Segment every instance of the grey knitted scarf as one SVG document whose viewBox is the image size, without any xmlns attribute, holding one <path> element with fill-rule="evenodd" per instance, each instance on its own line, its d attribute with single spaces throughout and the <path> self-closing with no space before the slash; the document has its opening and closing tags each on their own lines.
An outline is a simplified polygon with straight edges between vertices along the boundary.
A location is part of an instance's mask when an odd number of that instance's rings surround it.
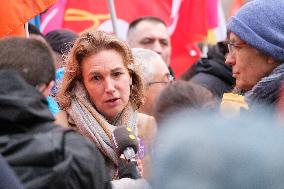
<svg viewBox="0 0 284 189">
<path fill-rule="evenodd" d="M 279 90 L 284 79 L 284 65 L 283 63 L 276 67 L 270 75 L 261 79 L 251 90 L 245 93 L 245 99 L 247 103 L 251 106 L 256 105 L 275 105 L 278 99 L 279 91 Z"/>
<path fill-rule="evenodd" d="M 118 126 L 123 126 L 131 128 L 133 132 L 137 135 L 137 112 L 133 110 L 130 104 L 124 109 L 117 120 L 115 125 L 110 124 L 101 114 L 97 112 L 97 111 L 90 101 L 88 96 L 86 90 L 82 84 L 78 82 L 75 87 L 74 90 L 75 97 L 72 99 L 70 108 L 67 110 L 68 116 L 69 114 L 68 120 L 73 127 L 79 132 L 83 135 L 91 139 L 105 156 L 106 156 L 116 165 L 118 165 L 118 157 L 112 147 L 111 138 L 112 133 L 114 129 Z"/>
</svg>

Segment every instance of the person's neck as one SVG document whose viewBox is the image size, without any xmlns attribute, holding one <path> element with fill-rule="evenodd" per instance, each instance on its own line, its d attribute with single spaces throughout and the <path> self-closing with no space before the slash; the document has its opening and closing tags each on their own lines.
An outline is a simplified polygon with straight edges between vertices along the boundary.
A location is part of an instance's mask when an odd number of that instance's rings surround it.
<svg viewBox="0 0 284 189">
<path fill-rule="evenodd" d="M 119 113 L 114 117 L 107 119 L 110 124 L 116 126 L 123 112 L 122 110 L 120 113 Z"/>
</svg>

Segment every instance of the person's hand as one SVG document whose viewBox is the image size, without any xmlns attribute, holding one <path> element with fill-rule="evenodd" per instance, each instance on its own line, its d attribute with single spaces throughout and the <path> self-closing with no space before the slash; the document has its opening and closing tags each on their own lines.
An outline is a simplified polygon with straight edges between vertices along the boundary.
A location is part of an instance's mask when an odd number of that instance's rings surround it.
<svg viewBox="0 0 284 189">
<path fill-rule="evenodd" d="M 119 158 L 118 167 L 118 174 L 119 178 L 127 178 L 136 179 L 141 178 L 140 170 L 138 169 L 137 162 L 135 161 L 129 161 L 129 162 L 125 159 Z"/>
</svg>

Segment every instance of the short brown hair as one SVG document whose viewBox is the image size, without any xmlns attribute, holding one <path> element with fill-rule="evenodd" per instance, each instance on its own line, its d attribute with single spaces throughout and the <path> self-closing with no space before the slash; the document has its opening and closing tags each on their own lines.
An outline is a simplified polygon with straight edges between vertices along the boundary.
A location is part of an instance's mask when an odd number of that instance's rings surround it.
<svg viewBox="0 0 284 189">
<path fill-rule="evenodd" d="M 161 93 L 158 97 L 156 102 L 155 109 L 155 117 L 158 122 L 165 118 L 170 114 L 184 109 L 199 110 L 206 110 L 214 107 L 216 103 L 216 100 L 211 92 L 205 88 L 201 86 L 188 81 L 178 80 L 180 81 L 175 81 L 168 85 Z"/>
<path fill-rule="evenodd" d="M 50 81 L 55 80 L 55 64 L 54 66 L 55 61 L 52 52 L 51 48 L 46 44 L 41 41 L 34 39 L 15 37 L 8 37 L 0 40 L 0 69 L 11 69 L 15 70 L 30 84 L 34 86 L 44 84 L 48 84 Z"/>
</svg>

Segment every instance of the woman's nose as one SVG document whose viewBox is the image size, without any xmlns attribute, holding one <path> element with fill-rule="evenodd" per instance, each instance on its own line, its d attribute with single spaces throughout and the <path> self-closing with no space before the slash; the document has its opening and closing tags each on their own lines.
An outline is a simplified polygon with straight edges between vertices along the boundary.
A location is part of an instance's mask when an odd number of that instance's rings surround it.
<svg viewBox="0 0 284 189">
<path fill-rule="evenodd" d="M 105 91 L 108 93 L 113 93 L 115 90 L 114 81 L 110 78 L 106 78 L 105 83 Z"/>
</svg>

